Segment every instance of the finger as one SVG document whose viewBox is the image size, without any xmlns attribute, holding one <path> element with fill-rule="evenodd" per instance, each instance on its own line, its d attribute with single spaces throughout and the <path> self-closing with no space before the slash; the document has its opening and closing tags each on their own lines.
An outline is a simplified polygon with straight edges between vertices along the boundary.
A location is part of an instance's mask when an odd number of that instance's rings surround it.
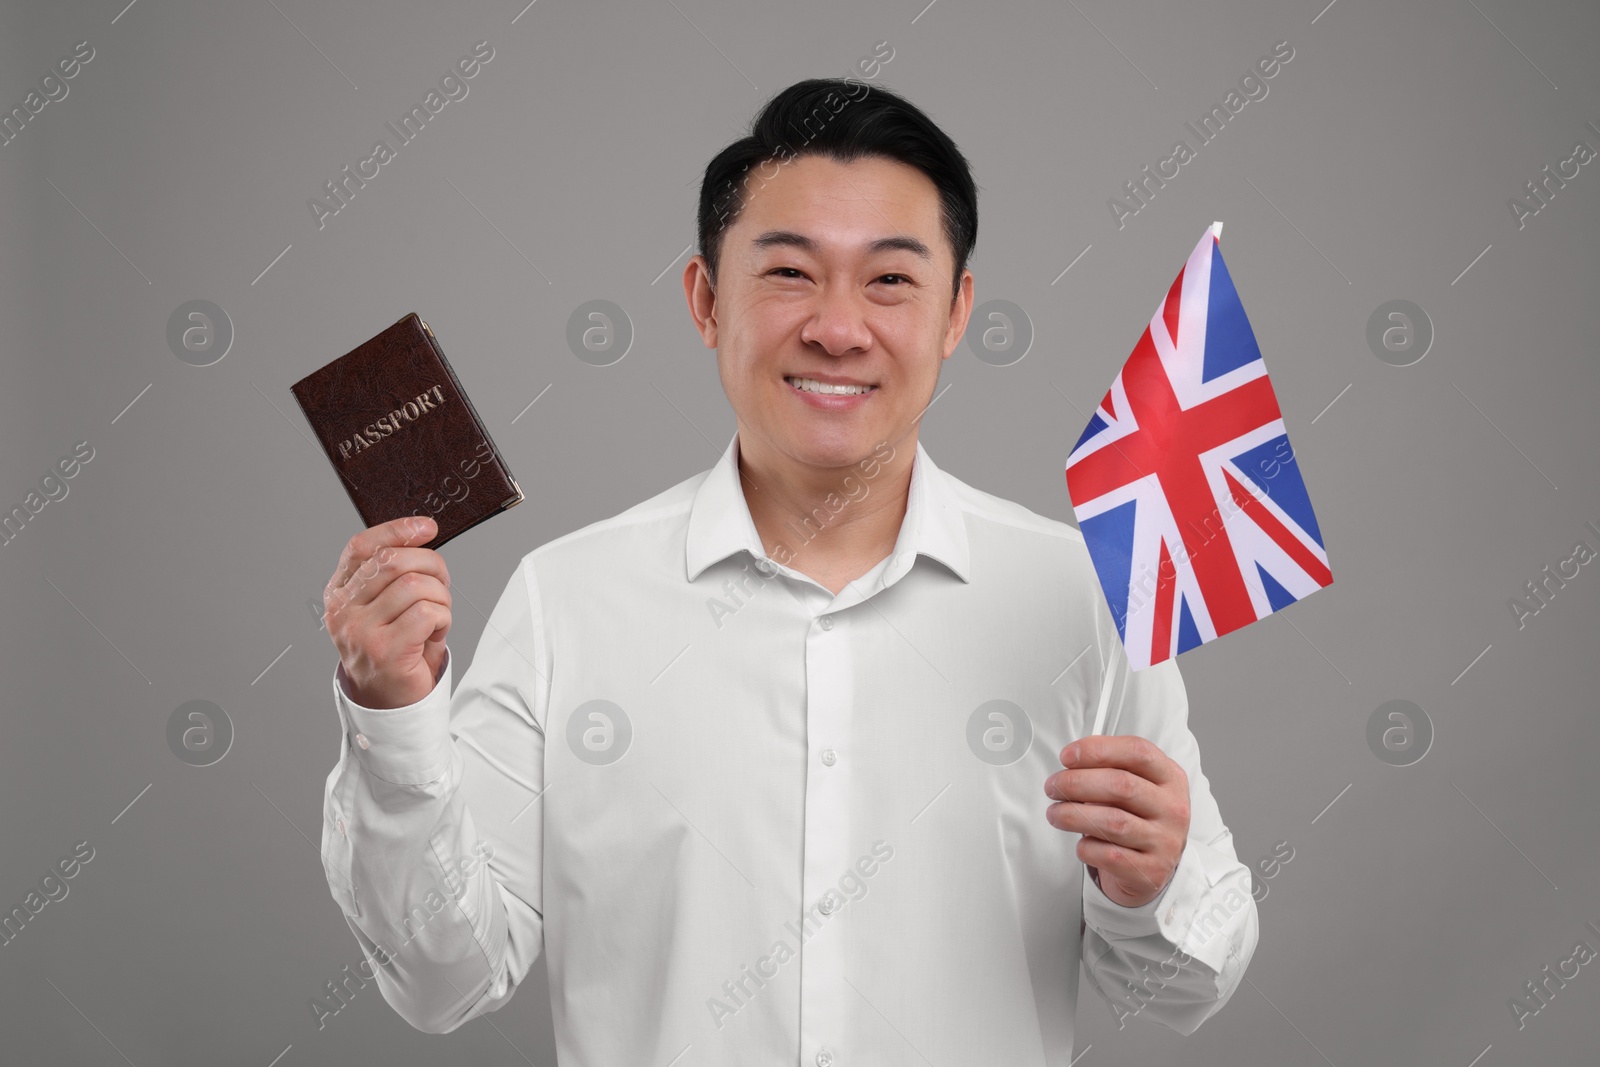
<svg viewBox="0 0 1600 1067">
<path fill-rule="evenodd" d="M 325 598 L 345 589 L 344 600 L 348 600 L 359 584 L 372 578 L 379 564 L 386 561 L 401 547 L 409 547 L 408 543 L 423 543 L 426 534 L 410 524 L 414 519 L 401 519 L 393 522 L 408 524 L 398 526 L 389 524 L 365 530 L 351 538 L 342 552 L 334 572 L 325 586 Z"/>
<path fill-rule="evenodd" d="M 1145 778 L 1119 768 L 1075 768 L 1052 773 L 1045 781 L 1044 793 L 1052 799 L 1060 801 L 1077 801 L 1121 808 L 1147 819 L 1158 818 L 1166 809 L 1164 790 Z"/>
<path fill-rule="evenodd" d="M 434 550 L 421 548 L 399 548 L 383 546 L 349 577 L 343 586 L 329 594 L 330 610 L 351 605 L 363 605 L 371 603 L 398 577 L 411 572 L 429 575 L 448 587 L 449 583 L 448 569 L 441 554 Z"/>
<path fill-rule="evenodd" d="M 1105 892 L 1106 880 L 1110 878 L 1141 891 L 1159 892 L 1167 878 L 1146 856 L 1100 839 L 1085 837 L 1078 842 L 1077 854 L 1082 862 L 1099 870 L 1101 887 Z"/>
<path fill-rule="evenodd" d="M 347 542 L 328 586 L 333 589 L 343 586 L 363 563 L 384 547 L 404 547 L 424 544 L 434 536 L 437 530 L 437 522 L 426 516 L 404 516 L 366 529 L 356 534 Z"/>
<path fill-rule="evenodd" d="M 428 641 L 440 639 L 451 625 L 451 614 L 447 608 L 431 600 L 418 600 L 406 607 L 391 625 L 396 643 L 404 647 L 423 644 Z"/>
<path fill-rule="evenodd" d="M 448 569 L 441 554 L 431 549 L 383 546 L 354 572 L 345 584 L 325 594 L 325 604 L 331 613 L 352 605 L 359 606 L 373 602 L 397 577 L 414 572 L 428 575 L 449 586 Z"/>
<path fill-rule="evenodd" d="M 372 614 L 370 622 L 375 626 L 391 626 L 416 602 L 430 602 L 450 611 L 452 599 L 448 588 L 435 576 L 416 571 L 398 574 L 372 602 Z"/>
<path fill-rule="evenodd" d="M 1109 842 L 1133 851 L 1144 852 L 1154 848 L 1157 842 L 1156 829 L 1151 823 L 1138 816 L 1118 808 L 1068 801 L 1052 804 L 1046 810 L 1047 821 L 1058 829 Z"/>
<path fill-rule="evenodd" d="M 1059 757 L 1063 765 L 1070 768 L 1095 767 L 1114 767 L 1129 771 L 1160 786 L 1177 781 L 1184 773 L 1181 767 L 1149 739 L 1135 735 L 1091 735 L 1079 739 L 1064 747 Z"/>
</svg>

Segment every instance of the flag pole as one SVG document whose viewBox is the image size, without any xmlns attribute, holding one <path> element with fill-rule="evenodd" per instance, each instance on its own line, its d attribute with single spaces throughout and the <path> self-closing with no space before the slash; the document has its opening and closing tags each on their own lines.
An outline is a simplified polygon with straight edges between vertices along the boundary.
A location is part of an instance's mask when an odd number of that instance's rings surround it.
<svg viewBox="0 0 1600 1067">
<path fill-rule="evenodd" d="M 1112 681 L 1116 672 L 1118 657 L 1124 655 L 1121 640 L 1110 642 L 1111 648 L 1103 680 L 1094 722 L 1087 736 L 1099 735 L 1102 731 L 1108 709 Z"/>
</svg>

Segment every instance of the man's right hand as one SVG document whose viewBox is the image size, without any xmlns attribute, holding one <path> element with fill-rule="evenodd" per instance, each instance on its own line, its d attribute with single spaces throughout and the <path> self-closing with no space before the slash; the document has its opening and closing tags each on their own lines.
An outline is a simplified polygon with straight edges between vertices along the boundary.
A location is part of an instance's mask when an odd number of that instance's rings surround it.
<svg viewBox="0 0 1600 1067">
<path fill-rule="evenodd" d="M 324 591 L 325 624 L 342 662 L 347 679 L 346 693 L 359 705 L 375 709 L 391 709 L 413 704 L 431 692 L 445 655 L 445 640 L 452 621 L 448 571 L 438 551 L 420 547 L 434 537 L 438 527 L 430 517 L 412 516 L 392 520 L 357 533 L 348 542 Z"/>
</svg>

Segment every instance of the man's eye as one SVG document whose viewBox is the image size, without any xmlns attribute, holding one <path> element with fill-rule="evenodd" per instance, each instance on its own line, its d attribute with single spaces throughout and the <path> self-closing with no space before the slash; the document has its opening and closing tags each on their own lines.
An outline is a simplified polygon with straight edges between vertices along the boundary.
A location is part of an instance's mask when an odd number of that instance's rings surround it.
<svg viewBox="0 0 1600 1067">
<path fill-rule="evenodd" d="M 800 276 L 800 272 L 796 268 L 784 267 L 779 267 L 767 272 L 770 274 L 776 274 L 785 271 L 792 272 L 784 277 L 795 276 Z"/>
<path fill-rule="evenodd" d="M 892 278 L 899 279 L 904 283 L 910 283 L 910 278 L 904 275 L 891 273 L 883 276 L 878 280 L 881 280 Z"/>
</svg>

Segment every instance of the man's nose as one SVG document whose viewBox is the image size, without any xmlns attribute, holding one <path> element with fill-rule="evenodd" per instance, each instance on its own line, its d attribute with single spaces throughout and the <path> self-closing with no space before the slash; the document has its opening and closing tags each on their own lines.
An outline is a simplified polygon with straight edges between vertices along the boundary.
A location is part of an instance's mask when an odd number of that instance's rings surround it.
<svg viewBox="0 0 1600 1067">
<path fill-rule="evenodd" d="M 802 342 L 820 344 L 830 355 L 844 355 L 854 350 L 863 350 L 871 346 L 872 335 L 866 321 L 869 304 L 864 295 L 851 283 L 830 283 L 823 288 L 817 297 L 811 315 L 802 328 L 801 335 Z"/>
</svg>

